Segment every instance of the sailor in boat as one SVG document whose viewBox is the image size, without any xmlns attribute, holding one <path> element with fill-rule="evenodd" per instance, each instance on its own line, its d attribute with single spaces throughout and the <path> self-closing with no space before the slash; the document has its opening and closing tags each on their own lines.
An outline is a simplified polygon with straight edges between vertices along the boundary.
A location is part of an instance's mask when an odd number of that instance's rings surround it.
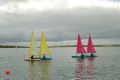
<svg viewBox="0 0 120 80">
<path fill-rule="evenodd" d="M 91 57 L 95 56 L 93 55 L 95 54 L 91 53 Z"/>
<path fill-rule="evenodd" d="M 32 54 L 31 59 L 35 59 L 32 57 L 34 57 Z"/>
<path fill-rule="evenodd" d="M 43 60 L 46 60 L 46 57 L 44 53 L 43 56 Z"/>
<path fill-rule="evenodd" d="M 84 54 L 81 54 L 81 58 L 84 58 Z"/>
</svg>

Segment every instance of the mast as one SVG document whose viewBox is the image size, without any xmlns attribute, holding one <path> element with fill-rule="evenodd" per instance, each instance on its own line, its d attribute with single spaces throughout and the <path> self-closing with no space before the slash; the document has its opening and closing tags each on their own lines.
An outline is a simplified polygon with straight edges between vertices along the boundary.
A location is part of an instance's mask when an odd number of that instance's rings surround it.
<svg viewBox="0 0 120 80">
<path fill-rule="evenodd" d="M 83 45 L 79 34 L 78 33 L 77 45 L 76 54 L 81 54 L 86 53 L 86 52 Z"/>
<path fill-rule="evenodd" d="M 95 49 L 94 48 L 94 44 L 93 46 L 92 40 L 90 34 L 89 35 L 88 44 L 87 49 L 87 53 L 96 53 Z"/>
</svg>

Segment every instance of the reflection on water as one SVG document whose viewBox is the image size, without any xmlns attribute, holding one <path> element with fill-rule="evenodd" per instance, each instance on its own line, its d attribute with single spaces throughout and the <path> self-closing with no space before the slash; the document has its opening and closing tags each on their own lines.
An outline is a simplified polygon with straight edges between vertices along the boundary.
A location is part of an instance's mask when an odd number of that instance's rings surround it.
<svg viewBox="0 0 120 80">
<path fill-rule="evenodd" d="M 49 75 L 48 77 L 49 73 L 49 63 L 51 62 L 47 61 L 39 61 L 37 62 L 28 62 L 28 70 L 29 76 L 29 80 L 39 80 L 37 79 L 42 80 L 49 80 Z"/>
<path fill-rule="evenodd" d="M 23 53 L 27 53 L 28 50 L 24 49 L 25 48 L 18 49 L 18 54 L 17 54 L 15 49 L 13 48 L 0 48 L 0 57 L 4 57 L 2 58 L 0 58 L 0 80 L 1 80 L 1 78 L 5 79 L 8 78 L 11 80 L 120 80 L 120 57 L 120 47 L 97 47 L 96 46 L 98 58 L 97 56 L 94 60 L 94 58 L 86 58 L 82 60 L 80 59 L 75 59 L 71 58 L 71 56 L 74 52 L 75 48 L 71 47 L 67 47 L 69 48 L 52 48 L 53 53 L 52 55 L 54 59 L 52 61 L 48 61 L 28 62 L 23 60 L 22 52 Z M 4 72 L 6 69 L 10 69 L 11 70 L 11 74 L 7 77 L 4 73 Z"/>
<path fill-rule="evenodd" d="M 77 59 L 76 72 L 76 80 L 92 80 L 93 79 L 94 71 L 94 64 L 93 63 L 95 58 L 88 58 L 87 61 L 84 59 Z"/>
<path fill-rule="evenodd" d="M 83 80 L 84 76 L 84 68 L 85 70 L 84 60 L 82 59 L 77 59 L 77 63 L 78 61 L 76 68 L 76 80 Z"/>
<path fill-rule="evenodd" d="M 87 72 L 88 73 L 87 77 L 88 75 L 88 80 L 93 80 L 94 70 L 94 64 L 93 63 L 95 58 L 88 58 L 88 59 Z"/>
</svg>

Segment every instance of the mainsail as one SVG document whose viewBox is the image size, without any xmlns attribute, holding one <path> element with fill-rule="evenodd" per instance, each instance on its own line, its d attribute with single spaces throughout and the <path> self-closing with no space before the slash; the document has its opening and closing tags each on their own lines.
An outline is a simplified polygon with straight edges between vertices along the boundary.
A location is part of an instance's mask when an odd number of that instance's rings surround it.
<svg viewBox="0 0 120 80">
<path fill-rule="evenodd" d="M 46 40 L 44 36 L 44 33 L 42 32 L 41 40 L 40 45 L 40 50 L 39 54 L 40 56 L 44 54 L 49 55 L 50 55 L 50 50 L 49 52 L 48 46 Z"/>
<path fill-rule="evenodd" d="M 38 51 L 37 44 L 36 44 L 34 32 L 32 32 L 30 42 L 29 55 L 29 57 L 30 59 L 33 54 L 35 56 L 38 55 Z"/>
<path fill-rule="evenodd" d="M 76 54 L 81 54 L 86 53 L 86 52 L 83 45 L 79 34 L 78 33 L 77 45 Z"/>
<path fill-rule="evenodd" d="M 92 40 L 90 34 L 89 35 L 88 44 L 87 49 L 87 53 L 96 53 L 95 49 L 94 48 L 94 44 L 93 46 Z"/>
</svg>

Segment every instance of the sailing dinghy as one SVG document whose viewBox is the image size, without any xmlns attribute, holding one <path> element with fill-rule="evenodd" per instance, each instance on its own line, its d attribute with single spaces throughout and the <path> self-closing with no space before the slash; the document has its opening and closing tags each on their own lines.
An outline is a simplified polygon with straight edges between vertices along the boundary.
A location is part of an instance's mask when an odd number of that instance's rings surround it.
<svg viewBox="0 0 120 80">
<path fill-rule="evenodd" d="M 93 44 L 92 41 L 90 34 L 89 33 L 88 44 L 87 49 L 87 53 L 92 54 L 87 56 L 89 57 L 96 57 L 98 56 L 94 55 L 96 52 Z"/>
<path fill-rule="evenodd" d="M 78 33 L 77 44 L 76 55 L 73 55 L 72 58 L 84 58 L 88 56 L 84 55 L 86 52 L 83 45 L 79 34 Z"/>
<path fill-rule="evenodd" d="M 24 60 L 26 60 L 26 61 L 40 61 L 40 60 L 50 60 L 53 59 L 51 58 L 51 53 L 48 47 L 45 37 L 44 37 L 44 33 L 42 33 L 41 40 L 40 40 L 40 48 L 39 48 L 39 51 L 37 47 L 35 48 L 34 44 L 35 44 L 35 35 L 34 35 L 34 32 L 32 32 L 32 34 L 31 34 L 31 39 L 30 38 L 29 57 L 28 58 L 25 57 Z M 36 49 L 36 50 L 35 50 Z"/>
<path fill-rule="evenodd" d="M 39 51 L 36 43 L 35 38 L 34 32 L 32 32 L 31 35 L 30 43 L 29 50 L 29 55 L 25 55 L 24 58 L 24 60 L 29 61 L 39 61 L 40 59 Z M 31 59 L 31 56 L 32 58 L 33 56 L 37 58 Z"/>
<path fill-rule="evenodd" d="M 52 58 L 51 57 L 51 53 L 48 47 L 45 37 L 43 31 L 42 34 L 40 44 L 40 50 L 39 55 L 40 53 L 40 59 L 43 60 L 51 60 Z"/>
</svg>

